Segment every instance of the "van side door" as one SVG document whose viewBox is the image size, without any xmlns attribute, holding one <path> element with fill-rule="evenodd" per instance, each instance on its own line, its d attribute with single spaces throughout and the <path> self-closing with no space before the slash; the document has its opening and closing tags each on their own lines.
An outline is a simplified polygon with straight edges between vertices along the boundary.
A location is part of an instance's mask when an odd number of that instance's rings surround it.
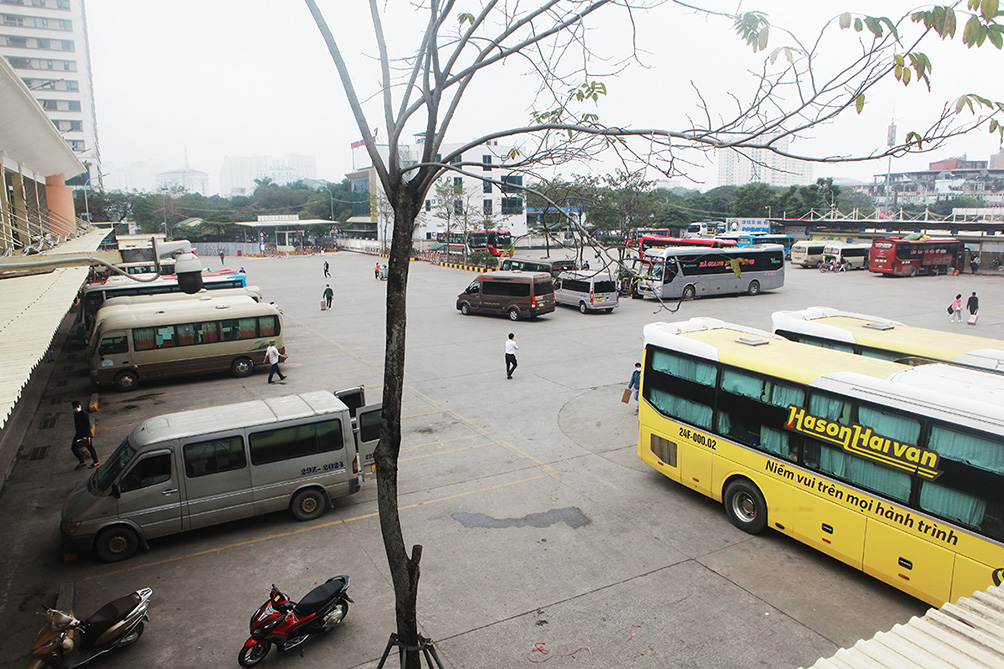
<svg viewBox="0 0 1004 669">
<path fill-rule="evenodd" d="M 353 426 L 356 447 L 362 481 L 369 481 L 376 478 L 374 453 L 379 441 L 382 415 L 382 402 L 363 407 L 357 410 L 356 419 Z"/>
<path fill-rule="evenodd" d="M 197 528 L 253 515 L 254 510 L 250 470 L 243 433 L 238 431 L 209 436 L 201 436 L 182 443 L 181 451 L 184 470 L 186 495 L 182 507 L 190 529 Z"/>
<path fill-rule="evenodd" d="M 173 449 L 167 446 L 162 449 L 157 449 L 141 454 L 121 477 L 117 485 L 117 507 L 119 517 L 132 522 L 141 528 L 145 537 L 149 539 L 182 531 L 181 493 L 179 489 L 179 477 L 175 467 Z"/>
</svg>

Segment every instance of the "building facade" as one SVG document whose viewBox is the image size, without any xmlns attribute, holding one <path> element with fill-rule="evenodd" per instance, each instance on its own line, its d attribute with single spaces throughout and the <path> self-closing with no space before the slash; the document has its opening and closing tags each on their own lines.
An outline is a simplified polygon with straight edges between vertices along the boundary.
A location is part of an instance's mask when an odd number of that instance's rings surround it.
<svg viewBox="0 0 1004 669">
<path fill-rule="evenodd" d="M 762 183 L 777 187 L 787 187 L 793 185 L 808 185 L 814 183 L 813 164 L 808 162 L 795 160 L 764 149 L 745 149 L 741 152 L 733 149 L 718 150 L 719 186 L 741 186 L 753 183 Z M 790 137 L 782 137 L 773 142 L 780 150 L 787 151 L 790 145 Z"/>
<path fill-rule="evenodd" d="M 182 191 L 189 193 L 209 194 L 209 188 L 208 173 L 186 167 L 187 168 L 162 172 L 155 175 L 155 186 L 157 190 Z"/>
<path fill-rule="evenodd" d="M 73 152 L 87 167 L 90 175 L 80 175 L 70 183 L 85 185 L 91 178 L 99 186 L 102 172 L 90 63 L 84 0 L 0 0 L 0 55 L 4 56 L 40 104 Z"/>
<path fill-rule="evenodd" d="M 965 156 L 946 159 L 930 163 L 927 170 L 874 175 L 869 194 L 888 209 L 911 204 L 921 206 L 965 196 L 982 199 L 987 207 L 1004 211 L 1004 152 L 1000 152 L 988 160 L 970 160 Z"/>
<path fill-rule="evenodd" d="M 288 185 L 298 181 L 316 179 L 316 157 L 311 155 L 293 154 L 286 154 L 279 156 L 225 156 L 223 166 L 220 173 L 220 193 L 225 197 L 252 194 L 256 186 L 255 181 L 267 178 L 277 185 Z"/>
</svg>

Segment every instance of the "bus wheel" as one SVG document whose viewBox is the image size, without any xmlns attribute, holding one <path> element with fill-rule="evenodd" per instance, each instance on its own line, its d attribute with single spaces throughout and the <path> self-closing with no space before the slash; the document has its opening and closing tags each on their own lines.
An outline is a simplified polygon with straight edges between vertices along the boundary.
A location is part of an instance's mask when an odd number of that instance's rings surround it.
<svg viewBox="0 0 1004 669">
<path fill-rule="evenodd" d="M 326 508 L 326 502 L 323 494 L 319 491 L 315 489 L 308 489 L 300 491 L 294 495 L 291 504 L 291 510 L 294 516 L 297 520 L 304 521 L 312 520 L 321 516 Z"/>
<path fill-rule="evenodd" d="M 738 528 L 751 534 L 757 534 L 765 529 L 767 522 L 767 507 L 763 495 L 755 485 L 746 479 L 736 479 L 729 483 L 724 492 L 723 500 L 729 520 Z"/>
<path fill-rule="evenodd" d="M 915 266 L 911 266 L 908 271 L 907 274 L 908 277 L 916 277 L 918 274 L 918 268 Z"/>
<path fill-rule="evenodd" d="M 94 549 L 98 558 L 105 562 L 115 562 L 127 559 L 135 553 L 138 547 L 138 538 L 134 530 L 126 526 L 114 526 L 101 531 L 97 536 Z"/>
<path fill-rule="evenodd" d="M 461 308 L 460 310 L 463 315 L 469 315 L 470 311 L 470 307 L 467 303 L 463 303 L 461 304 Z"/>
<path fill-rule="evenodd" d="M 682 295 L 682 299 L 685 301 L 689 301 L 695 299 L 696 293 L 694 286 L 689 285 L 684 288 Z"/>
<path fill-rule="evenodd" d="M 121 392 L 129 391 L 134 389 L 138 386 L 139 380 L 138 376 L 135 372 L 129 371 L 122 371 L 114 378 L 114 384 L 117 390 Z"/>
<path fill-rule="evenodd" d="M 234 360 L 231 365 L 231 371 L 234 377 L 239 378 L 244 378 L 250 376 L 254 368 L 254 364 L 253 361 L 245 357 L 241 357 Z"/>
<path fill-rule="evenodd" d="M 518 321 L 520 317 L 519 310 L 514 307 L 508 310 L 508 316 L 511 321 Z"/>
<path fill-rule="evenodd" d="M 747 291 L 749 295 L 754 296 L 760 293 L 760 284 L 756 279 L 750 282 Z"/>
</svg>

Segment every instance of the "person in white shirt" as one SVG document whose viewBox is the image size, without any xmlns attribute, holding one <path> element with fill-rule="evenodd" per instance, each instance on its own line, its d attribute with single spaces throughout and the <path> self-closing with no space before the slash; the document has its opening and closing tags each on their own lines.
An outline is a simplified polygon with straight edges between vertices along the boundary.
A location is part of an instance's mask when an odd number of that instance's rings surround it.
<svg viewBox="0 0 1004 669">
<path fill-rule="evenodd" d="M 286 355 L 280 353 L 273 341 L 266 350 L 264 362 L 268 362 L 271 366 L 268 378 L 268 382 L 269 384 L 273 383 L 273 376 L 277 374 L 280 380 L 284 380 L 286 377 L 281 372 L 279 368 L 280 359 L 287 359 Z"/>
<path fill-rule="evenodd" d="M 514 340 L 514 333 L 509 333 L 508 338 L 505 343 L 505 355 L 507 379 L 511 379 L 513 371 L 517 368 L 517 361 L 515 353 L 518 347 Z"/>
</svg>

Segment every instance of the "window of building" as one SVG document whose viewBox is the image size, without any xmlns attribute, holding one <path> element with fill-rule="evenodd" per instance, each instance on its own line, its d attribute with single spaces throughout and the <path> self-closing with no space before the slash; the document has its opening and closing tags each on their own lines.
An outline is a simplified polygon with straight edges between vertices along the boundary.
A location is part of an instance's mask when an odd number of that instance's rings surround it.
<svg viewBox="0 0 1004 669">
<path fill-rule="evenodd" d="M 58 29 L 65 31 L 72 31 L 72 21 L 65 19 L 60 19 L 57 21 Z"/>
<path fill-rule="evenodd" d="M 453 177 L 453 185 L 457 187 L 462 187 L 463 183 L 463 178 L 461 177 Z"/>
<path fill-rule="evenodd" d="M 32 0 L 32 6 L 37 7 L 45 7 L 46 5 L 46 0 Z"/>
<path fill-rule="evenodd" d="M 46 18 L 36 17 L 34 20 L 34 28 L 40 28 L 45 29 L 49 27 L 48 25 L 48 21 Z"/>
<path fill-rule="evenodd" d="M 503 185 L 501 189 L 503 193 L 518 193 L 522 191 L 522 175 L 508 175 L 502 177 L 503 184 L 513 184 L 511 185 Z"/>
<path fill-rule="evenodd" d="M 71 140 L 67 142 L 73 152 L 81 152 L 85 150 L 86 146 L 84 141 L 80 140 Z"/>
<path fill-rule="evenodd" d="M 62 40 L 61 43 L 63 51 L 67 51 L 72 52 L 75 50 L 74 43 L 72 40 Z"/>
<path fill-rule="evenodd" d="M 504 215 L 516 215 L 521 214 L 523 210 L 521 198 L 502 198 L 501 205 L 501 213 Z"/>
<path fill-rule="evenodd" d="M 432 206 L 432 202 L 430 199 L 426 199 L 425 202 L 424 208 L 426 212 L 432 211 L 431 210 Z"/>
<path fill-rule="evenodd" d="M 491 171 L 492 167 L 492 155 L 483 155 L 482 159 L 483 165 L 483 171 Z"/>
<path fill-rule="evenodd" d="M 460 164 L 462 161 L 462 154 L 453 157 L 449 160 L 450 164 Z"/>
<path fill-rule="evenodd" d="M 56 5 L 58 9 L 70 10 L 70 0 L 56 0 Z"/>
<path fill-rule="evenodd" d="M 35 38 L 35 48 L 40 49 L 50 49 L 51 47 L 49 39 L 41 38 Z"/>
<path fill-rule="evenodd" d="M 5 26 L 17 26 L 19 27 L 24 25 L 23 17 L 14 15 L 4 14 L 3 17 L 3 22 Z"/>
<path fill-rule="evenodd" d="M 492 191 L 492 183 L 488 181 L 484 181 L 483 184 L 483 193 L 491 193 Z"/>
<path fill-rule="evenodd" d="M 492 199 L 483 199 L 483 211 L 486 216 L 492 216 Z"/>
<path fill-rule="evenodd" d="M 27 42 L 26 38 L 17 36 L 6 36 L 6 40 L 7 46 L 12 47 L 27 47 Z"/>
<path fill-rule="evenodd" d="M 453 203 L 454 214 L 459 216 L 463 216 L 463 203 L 461 199 L 456 199 Z"/>
<path fill-rule="evenodd" d="M 68 111 L 75 111 L 79 112 L 81 109 L 81 102 L 76 100 L 72 100 L 68 101 Z"/>
</svg>

